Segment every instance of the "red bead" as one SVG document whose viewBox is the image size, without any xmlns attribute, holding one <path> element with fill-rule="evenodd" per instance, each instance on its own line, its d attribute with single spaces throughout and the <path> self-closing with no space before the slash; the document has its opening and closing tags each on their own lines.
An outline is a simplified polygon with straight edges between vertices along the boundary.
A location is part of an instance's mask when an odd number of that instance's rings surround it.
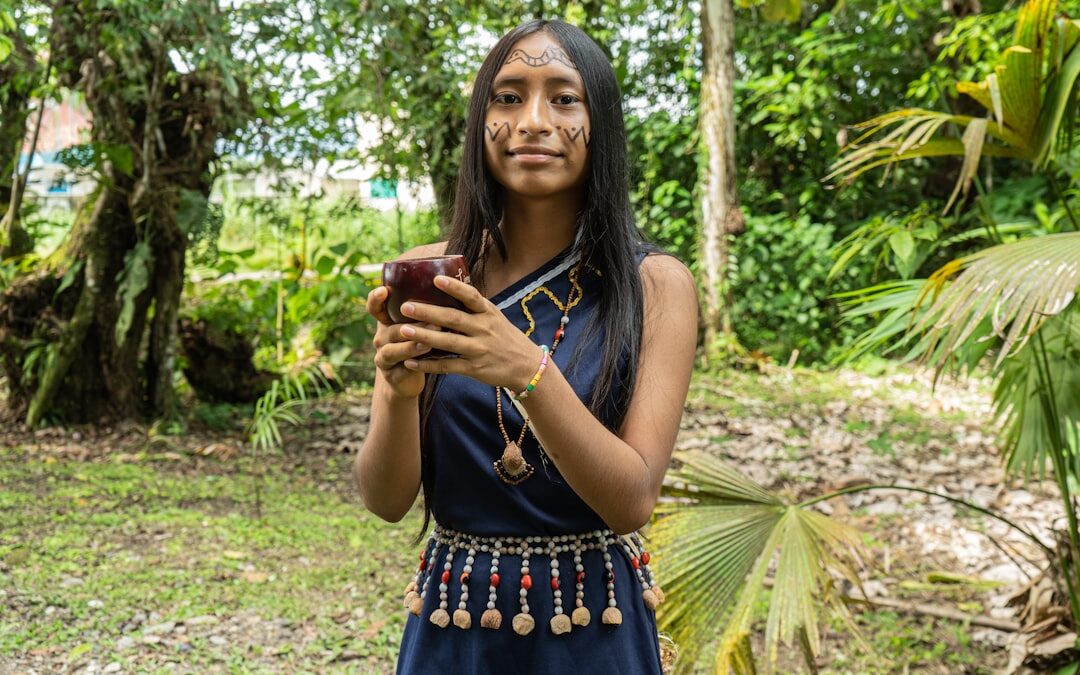
<svg viewBox="0 0 1080 675">
<path fill-rule="evenodd" d="M 635 569 L 639 569 L 640 565 L 639 560 L 636 556 L 631 558 L 632 565 Z"/>
<path fill-rule="evenodd" d="M 552 577 L 551 582 L 551 586 L 552 590 L 558 590 L 559 588 L 559 582 L 558 578 L 554 577 Z"/>
<path fill-rule="evenodd" d="M 650 556 L 648 552 L 643 552 L 641 557 L 641 561 L 645 564 L 648 565 L 650 561 Z"/>
<path fill-rule="evenodd" d="M 419 560 L 424 561 L 425 559 L 425 552 L 423 551 L 421 551 L 419 555 Z"/>
<path fill-rule="evenodd" d="M 499 586 L 500 578 L 496 572 L 495 574 L 491 574 L 490 579 L 490 585 L 497 588 Z"/>
<path fill-rule="evenodd" d="M 521 581 L 521 587 L 527 590 L 531 589 L 532 583 L 530 575 L 527 574 L 522 576 Z"/>
<path fill-rule="evenodd" d="M 460 583 L 464 584 L 468 583 L 470 579 L 470 575 L 467 573 L 462 573 L 459 578 Z"/>
<path fill-rule="evenodd" d="M 422 571 L 426 570 L 428 565 L 426 560 L 421 560 L 419 567 L 419 570 Z"/>
<path fill-rule="evenodd" d="M 448 570 L 444 570 L 444 571 L 441 578 L 442 583 L 449 583 L 450 579 L 450 571 Z"/>
<path fill-rule="evenodd" d="M 576 582 L 579 584 L 583 583 L 583 582 L 585 578 L 585 573 L 586 572 L 582 571 L 577 573 Z"/>
</svg>

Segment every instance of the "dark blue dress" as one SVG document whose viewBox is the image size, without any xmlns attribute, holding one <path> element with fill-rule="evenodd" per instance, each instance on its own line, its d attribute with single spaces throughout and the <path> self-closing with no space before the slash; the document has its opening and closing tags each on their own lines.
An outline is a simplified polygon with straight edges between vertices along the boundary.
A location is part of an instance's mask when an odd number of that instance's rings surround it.
<svg viewBox="0 0 1080 675">
<path fill-rule="evenodd" d="M 603 546 L 581 551 L 583 603 L 592 616 L 587 626 L 574 625 L 568 633 L 556 635 L 548 624 L 556 610 L 549 555 L 533 555 L 529 563 L 533 584 L 527 592 L 528 611 L 535 620 L 535 628 L 525 635 L 516 634 L 510 624 L 521 610 L 521 556 L 503 554 L 498 563 L 499 580 L 494 602 L 503 619 L 498 629 L 481 627 L 481 617 L 489 606 L 491 554 L 477 549 L 465 585 L 469 589 L 464 605 L 471 617 L 471 627 L 462 630 L 453 623 L 442 629 L 429 619 L 440 606 L 440 584 L 449 547 L 429 540 L 423 551 L 426 569 L 417 571 L 418 590 L 425 589 L 419 616 L 409 612 L 397 666 L 397 673 L 588 673 L 653 674 L 662 672 L 655 616 L 643 601 L 643 590 L 653 579 L 635 555 L 640 549 L 615 543 L 607 548 L 621 625 L 607 625 L 600 619 L 609 602 Z M 438 527 L 484 537 L 548 536 L 595 532 L 607 527 L 599 517 L 569 486 L 529 432 L 521 448 L 525 458 L 536 472 L 521 484 L 507 485 L 496 474 L 492 466 L 506 446 L 497 424 L 494 388 L 462 375 L 441 377 L 427 426 L 424 469 L 432 478 L 431 508 Z M 584 266 L 578 276 L 583 292 L 582 301 L 571 309 L 565 335 L 552 357 L 581 399 L 588 401 L 602 361 L 599 339 L 590 340 L 572 370 L 568 365 L 600 300 L 599 276 Z M 571 289 L 566 251 L 492 298 L 514 324 L 524 331 L 530 326 L 516 295 L 541 283 L 564 303 Z M 531 338 L 538 344 L 550 344 L 563 312 L 542 291 L 526 302 L 536 326 Z M 576 605 L 574 552 L 556 553 L 562 575 L 562 606 L 569 615 Z M 461 603 L 466 551 L 459 549 L 451 562 L 446 597 L 451 616 Z M 515 441 L 524 421 L 507 396 L 503 396 L 503 416 L 507 432 Z M 611 429 L 615 410 L 610 406 L 602 421 Z"/>
</svg>

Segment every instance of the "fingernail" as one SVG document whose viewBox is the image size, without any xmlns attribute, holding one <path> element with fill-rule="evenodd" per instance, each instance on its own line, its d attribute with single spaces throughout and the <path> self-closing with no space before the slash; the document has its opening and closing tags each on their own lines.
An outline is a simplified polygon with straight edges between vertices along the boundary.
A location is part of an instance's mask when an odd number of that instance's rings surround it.
<svg viewBox="0 0 1080 675">
<path fill-rule="evenodd" d="M 445 288 L 449 283 L 449 278 L 443 275 L 435 276 L 434 283 L 438 288 Z"/>
<path fill-rule="evenodd" d="M 411 369 L 415 369 L 418 365 L 418 361 L 413 359 L 409 359 L 404 361 L 404 366 Z"/>
<path fill-rule="evenodd" d="M 407 337 L 411 337 L 415 335 L 416 331 L 412 326 L 405 326 L 401 328 L 401 333 Z"/>
<path fill-rule="evenodd" d="M 401 313 L 407 316 L 412 316 L 415 310 L 415 306 L 411 303 L 406 303 L 401 306 Z"/>
</svg>

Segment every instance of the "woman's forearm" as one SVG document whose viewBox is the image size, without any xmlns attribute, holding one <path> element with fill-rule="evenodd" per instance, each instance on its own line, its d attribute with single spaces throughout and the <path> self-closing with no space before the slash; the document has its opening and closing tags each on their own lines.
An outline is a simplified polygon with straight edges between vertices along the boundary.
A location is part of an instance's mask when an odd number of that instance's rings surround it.
<svg viewBox="0 0 1080 675">
<path fill-rule="evenodd" d="M 651 489 L 652 473 L 640 453 L 603 425 L 580 399 L 557 367 L 552 363 L 544 374 L 542 382 L 523 402 L 530 418 L 531 425 L 545 450 L 571 488 L 617 533 L 631 532 L 647 522 L 655 504 L 656 497 Z"/>
<path fill-rule="evenodd" d="M 418 401 L 414 398 L 398 398 L 385 386 L 380 386 L 378 374 L 372 402 L 369 431 L 357 455 L 354 465 L 354 472 L 364 505 L 370 511 L 384 520 L 396 523 L 406 515 L 414 502 L 420 486 L 421 475 Z"/>
</svg>

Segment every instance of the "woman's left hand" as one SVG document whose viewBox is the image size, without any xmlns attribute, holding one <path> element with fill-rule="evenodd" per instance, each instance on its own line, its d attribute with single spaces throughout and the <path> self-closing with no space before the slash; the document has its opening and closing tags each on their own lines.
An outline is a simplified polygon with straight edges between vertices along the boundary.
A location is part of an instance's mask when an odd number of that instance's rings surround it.
<svg viewBox="0 0 1080 675">
<path fill-rule="evenodd" d="M 403 314 L 423 324 L 432 324 L 442 327 L 443 331 L 428 329 L 416 324 L 401 327 L 402 334 L 419 343 L 458 354 L 458 358 L 411 359 L 404 362 L 405 367 L 419 372 L 440 374 L 449 373 L 465 375 L 491 386 L 502 386 L 517 392 L 524 389 L 536 371 L 542 356 L 541 348 L 508 320 L 503 313 L 474 287 L 451 277 L 441 276 L 435 278 L 436 286 L 465 305 L 467 311 L 416 302 L 406 302 L 401 309 Z"/>
</svg>

